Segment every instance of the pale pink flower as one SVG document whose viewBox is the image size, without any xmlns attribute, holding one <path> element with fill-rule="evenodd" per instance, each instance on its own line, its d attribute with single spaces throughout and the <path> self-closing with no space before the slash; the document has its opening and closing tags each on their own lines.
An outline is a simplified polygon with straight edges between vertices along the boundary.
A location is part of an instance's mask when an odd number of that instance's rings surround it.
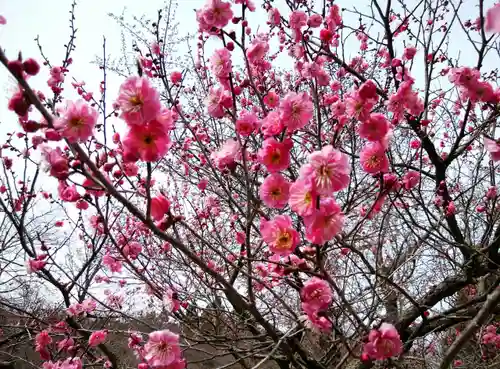
<svg viewBox="0 0 500 369">
<path fill-rule="evenodd" d="M 268 221 L 261 217 L 260 230 L 262 238 L 268 245 L 271 251 L 276 254 L 285 256 L 293 253 L 299 241 L 299 234 L 293 227 L 291 216 L 285 215 L 279 215 Z"/>
<path fill-rule="evenodd" d="M 271 111 L 262 121 L 261 130 L 265 137 L 273 136 L 277 135 L 283 131 L 284 127 L 283 121 L 281 119 L 279 113 L 275 111 Z"/>
<path fill-rule="evenodd" d="M 211 117 L 218 118 L 222 118 L 224 115 L 224 108 L 228 108 L 232 106 L 233 101 L 229 91 L 225 91 L 222 87 L 210 87 L 209 94 L 205 100 L 205 103 L 207 107 L 208 113 Z"/>
<path fill-rule="evenodd" d="M 201 11 L 201 13 L 198 18 L 200 29 L 208 31 L 211 27 L 222 28 L 227 25 L 232 18 L 233 17 L 233 13 L 231 9 L 231 5 L 229 2 L 225 2 L 221 0 L 208 0 L 207 2 Z"/>
<path fill-rule="evenodd" d="M 160 111 L 161 105 L 158 92 L 150 83 L 148 79 L 135 76 L 128 78 L 120 87 L 118 98 L 116 102 L 121 110 L 121 118 L 125 120 L 128 125 L 140 125 L 154 119 Z"/>
<path fill-rule="evenodd" d="M 320 194 L 325 195 L 330 195 L 334 192 L 339 191 L 347 187 L 350 179 L 350 168 L 348 159 L 346 155 L 335 149 L 331 145 L 327 145 L 320 151 L 316 151 L 310 154 L 308 163 L 302 166 L 300 170 L 300 176 L 304 178 L 311 178 L 316 191 Z"/>
<path fill-rule="evenodd" d="M 242 110 L 238 119 L 236 122 L 236 132 L 242 136 L 246 137 L 251 135 L 255 131 L 258 126 L 258 119 L 255 113 L 247 110 Z"/>
<path fill-rule="evenodd" d="M 500 144 L 496 141 L 486 137 L 484 137 L 484 145 L 486 149 L 490 154 L 493 161 L 499 161 L 500 159 Z"/>
<path fill-rule="evenodd" d="M 95 347 L 99 345 L 105 341 L 108 333 L 106 330 L 101 330 L 93 332 L 89 338 L 88 343 L 90 347 Z"/>
<path fill-rule="evenodd" d="M 269 50 L 269 45 L 267 37 L 260 35 L 253 40 L 251 45 L 247 48 L 246 55 L 250 63 L 254 64 L 255 63 L 263 59 Z"/>
<path fill-rule="evenodd" d="M 299 179 L 290 186 L 289 205 L 291 209 L 301 216 L 308 216 L 312 214 L 316 211 L 317 193 L 311 180 Z"/>
<path fill-rule="evenodd" d="M 500 3 L 498 3 L 488 10 L 486 14 L 485 31 L 490 32 L 496 32 L 494 33 L 500 32 Z"/>
<path fill-rule="evenodd" d="M 144 357 L 148 364 L 154 367 L 164 367 L 180 360 L 181 354 L 179 343 L 179 336 L 168 330 L 161 331 L 155 331 L 149 334 L 149 339 L 144 347 Z"/>
<path fill-rule="evenodd" d="M 223 48 L 216 50 L 210 59 L 211 70 L 214 75 L 218 78 L 227 78 L 232 71 L 231 52 L 226 48 Z"/>
<path fill-rule="evenodd" d="M 85 141 L 93 135 L 93 130 L 98 118 L 98 112 L 87 104 L 84 100 L 79 100 L 75 102 L 68 102 L 66 108 L 62 113 L 61 117 L 58 118 L 54 124 L 55 128 L 60 132 L 63 137 L 67 138 L 69 142 Z"/>
<path fill-rule="evenodd" d="M 389 161 L 385 152 L 385 149 L 383 145 L 377 142 L 370 142 L 364 146 L 360 153 L 360 159 L 363 170 L 368 173 L 372 174 L 376 174 L 382 172 L 387 172 L 389 168 Z"/>
<path fill-rule="evenodd" d="M 382 323 L 379 329 L 374 329 L 370 331 L 368 341 L 364 347 L 364 351 L 371 359 L 378 360 L 384 360 L 401 354 L 402 350 L 402 343 L 399 334 L 396 329 L 392 324 Z"/>
<path fill-rule="evenodd" d="M 291 140 L 287 139 L 282 142 L 280 142 L 273 138 L 267 138 L 263 143 L 262 148 L 258 152 L 258 159 L 260 163 L 264 165 L 269 172 L 272 173 L 278 172 L 285 169 L 289 167 L 290 161 L 290 151 L 293 144 Z"/>
<path fill-rule="evenodd" d="M 310 215 L 304 217 L 304 222 L 306 226 L 306 238 L 312 243 L 319 245 L 321 245 L 331 240 L 342 230 L 344 223 L 344 216 L 339 205 L 335 201 L 333 198 L 321 198 L 319 210 L 314 212 Z"/>
<path fill-rule="evenodd" d="M 390 129 L 390 123 L 383 114 L 377 113 L 372 113 L 366 120 L 362 121 L 360 125 L 358 130 L 360 137 L 367 139 L 369 141 L 381 141 L 388 133 Z"/>
<path fill-rule="evenodd" d="M 313 116 L 313 107 L 312 102 L 308 94 L 304 92 L 300 93 L 290 92 L 280 101 L 280 115 L 283 122 L 286 127 L 288 132 L 292 132 L 304 128 Z"/>
<path fill-rule="evenodd" d="M 326 22 L 329 30 L 334 31 L 335 31 L 336 27 L 342 24 L 342 20 L 340 14 L 340 9 L 338 5 L 337 4 L 333 4 L 330 8 L 329 12 L 326 18 Z"/>
<path fill-rule="evenodd" d="M 260 187 L 259 192 L 260 198 L 264 203 L 267 207 L 280 209 L 285 207 L 287 203 L 289 198 L 289 194 L 290 184 L 280 173 L 275 173 L 268 176 L 264 181 Z"/>
<path fill-rule="evenodd" d="M 302 303 L 302 308 L 306 314 L 313 314 L 327 309 L 331 303 L 333 299 L 332 291 L 328 283 L 324 280 L 317 277 L 313 277 L 306 282 L 302 288 L 300 292 L 301 299 Z"/>
<path fill-rule="evenodd" d="M 219 151 L 212 152 L 211 157 L 215 164 L 219 169 L 224 169 L 229 165 L 235 162 L 237 157 L 240 153 L 240 146 L 238 141 L 234 139 L 228 139 L 222 146 Z"/>
</svg>

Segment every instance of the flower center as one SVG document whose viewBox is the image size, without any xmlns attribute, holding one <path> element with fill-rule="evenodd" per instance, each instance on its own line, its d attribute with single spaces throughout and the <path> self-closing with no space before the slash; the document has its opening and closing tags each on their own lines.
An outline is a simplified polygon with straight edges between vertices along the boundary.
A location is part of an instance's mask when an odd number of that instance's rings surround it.
<svg viewBox="0 0 500 369">
<path fill-rule="evenodd" d="M 275 150 L 272 154 L 270 159 L 272 163 L 277 164 L 280 162 L 281 155 L 280 150 Z"/>
<path fill-rule="evenodd" d="M 145 137 L 144 135 L 143 141 L 146 145 L 150 145 L 154 142 L 154 138 L 150 135 L 146 135 Z"/>
<path fill-rule="evenodd" d="M 310 192 L 307 192 L 304 197 L 304 201 L 306 204 L 310 204 L 312 201 L 312 196 Z"/>
<path fill-rule="evenodd" d="M 144 104 L 144 100 L 143 100 L 142 96 L 138 95 L 133 95 L 129 100 L 130 104 L 135 107 L 138 107 L 143 105 Z"/>
<path fill-rule="evenodd" d="M 291 247 L 292 239 L 290 233 L 285 231 L 286 232 L 282 232 L 279 236 L 276 243 L 276 247 L 279 249 L 288 249 Z"/>
<path fill-rule="evenodd" d="M 281 190 L 280 188 L 276 188 L 271 191 L 271 197 L 276 200 L 277 199 L 281 196 Z"/>
<path fill-rule="evenodd" d="M 381 159 L 376 155 L 372 155 L 367 161 L 367 166 L 373 168 L 375 168 L 379 166 L 381 161 Z"/>
<path fill-rule="evenodd" d="M 72 127 L 77 128 L 83 126 L 84 122 L 84 119 L 80 117 L 74 117 L 69 121 L 69 125 Z"/>
</svg>

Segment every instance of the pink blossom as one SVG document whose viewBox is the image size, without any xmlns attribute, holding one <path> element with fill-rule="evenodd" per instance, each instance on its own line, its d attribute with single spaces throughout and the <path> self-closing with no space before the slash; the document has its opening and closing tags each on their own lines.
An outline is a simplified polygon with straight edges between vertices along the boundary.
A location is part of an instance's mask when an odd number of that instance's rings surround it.
<svg viewBox="0 0 500 369">
<path fill-rule="evenodd" d="M 169 211 L 170 207 L 170 203 L 168 199 L 164 196 L 163 195 L 159 195 L 157 196 L 152 198 L 151 201 L 151 215 L 155 221 L 161 221 L 164 217 Z"/>
<path fill-rule="evenodd" d="M 258 125 L 258 119 L 255 113 L 247 110 L 242 110 L 238 119 L 236 122 L 236 132 L 242 136 L 246 137 L 251 135 L 256 129 Z"/>
<path fill-rule="evenodd" d="M 313 106 L 310 97 L 304 92 L 301 93 L 289 92 L 280 103 L 280 112 L 281 118 L 289 133 L 290 132 L 304 128 L 313 116 Z"/>
<path fill-rule="evenodd" d="M 419 172 L 411 170 L 406 173 L 405 174 L 403 178 L 403 183 L 405 190 L 409 190 L 413 188 L 418 184 L 420 180 L 420 176 Z"/>
<path fill-rule="evenodd" d="M 264 96 L 263 100 L 267 107 L 274 108 L 279 105 L 279 96 L 274 91 L 270 91 Z"/>
<path fill-rule="evenodd" d="M 146 162 L 153 162 L 158 160 L 165 155 L 169 147 L 170 141 L 169 134 L 165 125 L 156 120 L 154 120 L 142 125 L 131 125 L 128 133 L 124 140 L 123 139 L 124 155 L 129 161 L 135 161 L 139 158 Z"/>
<path fill-rule="evenodd" d="M 59 196 L 63 201 L 71 202 L 75 202 L 79 200 L 80 199 L 80 195 L 78 192 L 75 184 L 68 186 L 64 181 L 60 181 L 59 184 L 58 188 Z"/>
<path fill-rule="evenodd" d="M 289 21 L 289 25 L 292 30 L 294 37 L 295 42 L 296 42 L 300 41 L 301 35 L 301 30 L 307 23 L 307 16 L 305 12 L 301 11 L 294 11 L 290 14 Z"/>
<path fill-rule="evenodd" d="M 228 139 L 222 146 L 219 151 L 212 152 L 211 157 L 215 164 L 219 169 L 223 169 L 229 165 L 230 165 L 236 161 L 237 157 L 240 153 L 240 147 L 239 142 L 234 139 Z"/>
<path fill-rule="evenodd" d="M 231 5 L 229 2 L 225 2 L 221 0 L 208 0 L 207 2 L 197 17 L 199 24 L 201 30 L 205 31 L 209 31 L 212 27 L 221 28 L 227 25 L 233 16 L 233 13 L 231 9 Z"/>
<path fill-rule="evenodd" d="M 339 12 L 340 10 L 338 5 L 337 4 L 333 4 L 330 8 L 329 12 L 326 19 L 326 22 L 329 30 L 334 31 L 335 31 L 336 27 L 342 24 L 342 20 Z"/>
<path fill-rule="evenodd" d="M 280 142 L 273 138 L 267 138 L 263 143 L 262 148 L 258 152 L 258 159 L 260 163 L 264 165 L 269 172 L 272 173 L 278 172 L 285 169 L 289 167 L 290 161 L 290 151 L 292 147 L 292 141 L 287 139 L 282 142 Z"/>
<path fill-rule="evenodd" d="M 7 23 L 6 18 L 2 15 L 0 15 L 0 25 L 5 25 Z"/>
<path fill-rule="evenodd" d="M 125 120 L 128 125 L 140 125 L 154 119 L 160 111 L 161 105 L 158 92 L 150 83 L 148 79 L 135 76 L 128 78 L 120 87 L 117 103 L 121 110 L 121 118 Z"/>
<path fill-rule="evenodd" d="M 359 133 L 360 137 L 367 139 L 369 141 L 380 141 L 386 136 L 389 131 L 390 127 L 390 123 L 383 114 L 373 113 L 366 120 L 362 121 L 359 127 Z"/>
<path fill-rule="evenodd" d="M 312 243 L 319 245 L 321 245 L 330 240 L 342 230 L 344 223 L 344 216 L 339 205 L 335 201 L 333 198 L 321 198 L 319 210 L 304 218 L 304 222 L 306 226 L 306 238 Z"/>
<path fill-rule="evenodd" d="M 46 261 L 42 260 L 34 259 L 29 259 L 27 262 L 27 270 L 29 274 L 35 272 L 37 272 L 44 268 L 46 264 Z"/>
<path fill-rule="evenodd" d="M 98 116 L 98 112 L 89 106 L 82 99 L 75 102 L 68 102 L 67 106 L 62 115 L 54 124 L 55 128 L 60 132 L 63 137 L 67 138 L 69 142 L 85 141 L 92 136 L 92 132 L 97 121 Z"/>
<path fill-rule="evenodd" d="M 89 346 L 94 347 L 98 346 L 99 345 L 105 341 L 107 336 L 107 331 L 105 330 L 101 330 L 93 332 L 89 338 L 88 342 Z"/>
<path fill-rule="evenodd" d="M 289 198 L 289 192 L 290 184 L 280 173 L 275 173 L 268 176 L 261 185 L 259 190 L 260 198 L 264 203 L 267 207 L 280 209 L 286 206 Z"/>
<path fill-rule="evenodd" d="M 268 244 L 271 251 L 276 254 L 285 256 L 293 253 L 299 241 L 299 233 L 293 228 L 292 219 L 287 215 L 279 215 L 268 221 L 263 218 L 262 217 L 260 225 L 260 230 L 263 240 Z"/>
<path fill-rule="evenodd" d="M 273 136 L 277 135 L 283 131 L 284 127 L 283 121 L 281 119 L 279 113 L 275 111 L 271 111 L 262 121 L 261 130 L 265 137 Z"/>
<path fill-rule="evenodd" d="M 148 364 L 154 367 L 164 367 L 180 360 L 181 354 L 179 343 L 179 336 L 168 330 L 164 330 L 162 331 L 155 331 L 149 334 L 149 338 L 144 347 L 145 352 L 144 357 Z"/>
<path fill-rule="evenodd" d="M 170 81 L 174 84 L 179 84 L 182 80 L 183 76 L 181 72 L 177 71 L 173 71 L 170 75 Z"/>
<path fill-rule="evenodd" d="M 220 87 L 215 88 L 210 86 L 209 94 L 205 101 L 207 107 L 208 113 L 211 117 L 218 118 L 222 118 L 224 115 L 224 108 L 228 108 L 232 106 L 233 103 L 232 98 L 229 92 Z"/>
<path fill-rule="evenodd" d="M 488 10 L 486 14 L 485 31 L 489 32 L 493 32 L 497 33 L 500 32 L 500 3 L 498 3 Z"/>
<path fill-rule="evenodd" d="M 210 59 L 210 63 L 212 72 L 217 78 L 228 78 L 228 77 L 232 70 L 231 53 L 227 48 L 222 48 L 217 50 L 216 50 Z"/>
<path fill-rule="evenodd" d="M 276 26 L 277 26 L 280 24 L 281 20 L 281 18 L 279 10 L 276 8 L 271 8 L 268 13 L 268 21 L 271 25 Z"/>
<path fill-rule="evenodd" d="M 417 50 L 415 47 L 408 47 L 404 49 L 404 59 L 408 60 L 412 60 L 416 54 Z"/>
<path fill-rule="evenodd" d="M 489 138 L 488 139 L 485 135 L 484 140 L 484 145 L 486 149 L 490 154 L 493 161 L 499 161 L 500 159 L 500 144 L 496 141 Z"/>
<path fill-rule="evenodd" d="M 314 191 L 314 186 L 311 180 L 299 179 L 290 186 L 290 190 L 289 203 L 291 209 L 301 216 L 308 216 L 314 213 L 316 209 L 317 197 L 318 196 L 315 190 Z"/>
<path fill-rule="evenodd" d="M 312 27 L 310 28 L 315 28 L 320 27 L 323 21 L 323 19 L 321 15 L 319 14 L 314 14 L 310 16 L 307 22 L 308 26 Z"/>
<path fill-rule="evenodd" d="M 364 351 L 371 359 L 378 360 L 384 360 L 399 355 L 402 351 L 402 343 L 399 334 L 393 325 L 383 322 L 379 329 L 374 329 L 370 331 L 368 341 L 364 347 Z"/>
<path fill-rule="evenodd" d="M 44 330 L 43 330 L 36 335 L 35 340 L 36 345 L 44 347 L 52 343 L 52 339 L 49 334 L 48 331 Z"/>
<path fill-rule="evenodd" d="M 260 35 L 254 39 L 251 44 L 246 51 L 246 55 L 250 63 L 254 64 L 255 63 L 263 59 L 269 50 L 269 45 L 268 41 L 267 36 Z"/>
<path fill-rule="evenodd" d="M 309 162 L 301 167 L 300 172 L 300 176 L 304 178 L 311 178 L 317 192 L 323 195 L 331 195 L 332 192 L 339 191 L 347 187 L 350 179 L 350 168 L 348 159 L 346 155 L 335 149 L 330 145 L 328 145 L 323 147 L 321 151 L 316 151 L 309 155 Z"/>
<path fill-rule="evenodd" d="M 67 158 L 63 155 L 62 150 L 58 147 L 53 149 L 48 146 L 44 146 L 41 151 L 42 151 L 42 155 L 48 165 L 48 169 L 50 170 L 50 175 L 59 179 L 60 180 L 65 180 L 69 175 L 69 166 Z"/>
<path fill-rule="evenodd" d="M 333 299 L 332 291 L 328 283 L 324 280 L 317 277 L 313 277 L 306 282 L 302 288 L 300 292 L 301 299 L 302 303 L 302 308 L 308 315 L 312 314 L 328 309 L 329 306 Z"/>
<path fill-rule="evenodd" d="M 360 159 L 363 170 L 368 173 L 372 174 L 376 174 L 382 172 L 387 172 L 389 168 L 389 161 L 385 152 L 385 149 L 383 145 L 377 142 L 371 142 L 364 146 L 360 153 Z"/>
</svg>

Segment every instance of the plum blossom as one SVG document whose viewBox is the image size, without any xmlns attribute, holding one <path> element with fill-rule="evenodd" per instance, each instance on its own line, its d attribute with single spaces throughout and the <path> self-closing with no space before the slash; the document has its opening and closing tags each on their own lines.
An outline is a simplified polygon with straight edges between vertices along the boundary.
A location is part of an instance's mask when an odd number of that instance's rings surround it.
<svg viewBox="0 0 500 369">
<path fill-rule="evenodd" d="M 289 205 L 291 209 L 301 216 L 308 216 L 312 214 L 316 211 L 316 206 L 318 194 L 317 193 L 311 179 L 299 179 L 290 186 Z"/>
<path fill-rule="evenodd" d="M 55 121 L 54 126 L 61 134 L 63 137 L 67 138 L 69 142 L 85 141 L 93 135 L 93 130 L 98 118 L 98 112 L 87 104 L 84 100 L 78 100 L 75 102 L 68 102 L 66 109 L 62 112 L 61 117 Z"/>
<path fill-rule="evenodd" d="M 333 198 L 321 198 L 320 203 L 319 210 L 314 212 L 310 215 L 304 217 L 304 222 L 306 226 L 306 238 L 311 242 L 315 244 L 321 245 L 330 240 L 342 230 L 344 223 L 344 215 L 342 212 L 340 207 Z"/>
<path fill-rule="evenodd" d="M 179 344 L 179 336 L 176 334 L 168 330 L 164 330 L 160 331 L 155 331 L 149 334 L 149 338 L 144 347 L 145 352 L 144 357 L 148 364 L 154 367 L 165 367 L 181 360 L 181 352 Z"/>
<path fill-rule="evenodd" d="M 211 157 L 215 164 L 219 169 L 223 169 L 229 165 L 230 165 L 236 161 L 237 157 L 240 153 L 240 146 L 238 141 L 234 139 L 228 139 L 222 146 L 218 151 L 212 152 Z"/>
<path fill-rule="evenodd" d="M 304 92 L 300 93 L 290 92 L 280 101 L 280 112 L 281 118 L 288 132 L 292 132 L 304 128 L 309 122 L 313 115 L 313 106 L 310 97 Z"/>
<path fill-rule="evenodd" d="M 486 14 L 485 31 L 489 32 L 493 32 L 497 33 L 500 32 L 500 3 L 498 3 L 488 10 Z"/>
<path fill-rule="evenodd" d="M 128 78 L 120 87 L 118 98 L 116 102 L 121 110 L 121 118 L 125 120 L 130 125 L 139 125 L 154 119 L 160 111 L 161 105 L 159 98 L 159 93 L 150 83 L 148 79 L 140 77 L 134 76 Z"/>
<path fill-rule="evenodd" d="M 290 161 L 290 151 L 292 147 L 292 141 L 288 139 L 282 142 L 280 142 L 273 138 L 268 138 L 263 142 L 263 146 L 258 152 L 258 159 L 261 164 L 263 164 L 270 173 L 275 173 L 285 169 L 289 167 Z"/>
<path fill-rule="evenodd" d="M 333 299 L 332 292 L 330 287 L 328 283 L 324 280 L 317 277 L 313 277 L 305 283 L 300 292 L 301 299 L 302 303 L 301 304 L 302 308 L 308 315 L 311 314 L 328 309 L 329 306 Z"/>
<path fill-rule="evenodd" d="M 276 254 L 285 256 L 291 254 L 295 249 L 299 241 L 299 233 L 293 228 L 292 219 L 287 215 L 279 215 L 268 221 L 262 218 L 260 225 L 260 230 L 263 240 L 268 244 L 271 251 Z"/>
<path fill-rule="evenodd" d="M 289 196 L 289 192 L 290 184 L 280 173 L 275 173 L 268 176 L 264 181 L 260 187 L 259 192 L 261 200 L 263 201 L 265 205 L 271 208 L 276 208 L 280 209 L 286 206 L 288 202 Z"/>
<path fill-rule="evenodd" d="M 335 149 L 330 145 L 328 145 L 323 147 L 321 151 L 316 151 L 309 155 L 308 163 L 302 166 L 300 170 L 300 176 L 303 178 L 311 178 L 317 192 L 323 195 L 330 195 L 334 192 L 339 191 L 347 187 L 350 177 L 350 168 L 348 159 L 346 155 Z"/>
<path fill-rule="evenodd" d="M 376 360 L 384 360 L 399 355 L 402 351 L 402 343 L 399 334 L 393 325 L 386 323 L 382 323 L 380 328 L 371 330 L 369 334 L 368 341 L 364 347 L 364 351 L 368 356 L 370 358 Z"/>
<path fill-rule="evenodd" d="M 484 139 L 484 146 L 486 149 L 490 154 L 493 161 L 499 161 L 500 159 L 500 144 L 496 141 L 485 136 Z"/>
<path fill-rule="evenodd" d="M 372 174 L 376 174 L 382 172 L 387 172 L 389 168 L 389 161 L 385 152 L 384 146 L 378 142 L 371 142 L 364 146 L 360 153 L 360 159 L 363 170 L 368 173 Z"/>
</svg>

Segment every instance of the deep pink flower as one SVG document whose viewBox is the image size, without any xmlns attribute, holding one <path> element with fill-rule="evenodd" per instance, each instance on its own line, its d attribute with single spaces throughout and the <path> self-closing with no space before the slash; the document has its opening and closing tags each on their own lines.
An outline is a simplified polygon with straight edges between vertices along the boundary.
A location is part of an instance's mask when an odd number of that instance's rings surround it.
<svg viewBox="0 0 500 369">
<path fill-rule="evenodd" d="M 484 145 L 486 149 L 490 154 L 493 161 L 499 161 L 500 159 L 500 144 L 496 141 L 486 137 L 484 137 Z"/>
<path fill-rule="evenodd" d="M 320 151 L 313 152 L 309 157 L 309 162 L 301 167 L 300 172 L 300 176 L 304 178 L 311 178 L 313 184 L 318 193 L 324 195 L 331 195 L 332 192 L 339 191 L 347 187 L 350 179 L 350 168 L 348 159 L 346 155 L 335 149 L 331 145 L 327 145 Z"/>
<path fill-rule="evenodd" d="M 280 173 L 275 173 L 268 176 L 261 185 L 259 190 L 260 198 L 264 203 L 267 207 L 280 209 L 286 206 L 289 198 L 289 192 L 290 184 Z"/>
<path fill-rule="evenodd" d="M 258 159 L 260 163 L 264 165 L 269 172 L 272 173 L 278 172 L 285 169 L 289 167 L 290 161 L 290 151 L 293 145 L 291 141 L 287 139 L 282 142 L 280 142 L 273 138 L 267 138 L 263 143 L 262 147 L 258 153 Z"/>
<path fill-rule="evenodd" d="M 306 226 L 306 238 L 312 243 L 321 245 L 332 239 L 342 230 L 344 223 L 344 216 L 339 205 L 335 201 L 333 198 L 321 198 L 319 210 L 314 212 L 310 215 L 304 217 L 304 222 Z"/>
<path fill-rule="evenodd" d="M 262 121 L 261 130 L 265 137 L 273 136 L 277 135 L 283 131 L 284 127 L 283 121 L 282 121 L 278 112 L 272 110 Z"/>
<path fill-rule="evenodd" d="M 142 125 L 131 125 L 128 133 L 124 140 L 123 139 L 124 155 L 130 161 L 135 161 L 139 158 L 144 161 L 149 162 L 157 161 L 166 154 L 170 143 L 169 133 L 166 126 L 155 119 L 146 124 Z"/>
<path fill-rule="evenodd" d="M 287 131 L 290 132 L 304 128 L 313 116 L 313 106 L 310 97 L 304 92 L 300 93 L 290 92 L 280 101 L 280 115 L 284 125 L 287 127 Z"/>
<path fill-rule="evenodd" d="M 164 367 L 180 360 L 181 356 L 181 352 L 179 344 L 179 336 L 168 330 L 161 331 L 155 331 L 149 334 L 149 339 L 144 347 L 145 352 L 144 357 L 148 364 L 154 367 Z"/>
<path fill-rule="evenodd" d="M 140 125 L 154 119 L 160 111 L 161 105 L 158 92 L 150 83 L 148 79 L 135 76 L 128 78 L 120 87 L 117 103 L 121 110 L 121 118 L 125 120 L 128 125 Z"/>
<path fill-rule="evenodd" d="M 299 179 L 290 186 L 290 190 L 289 203 L 291 209 L 301 216 L 308 216 L 312 214 L 316 211 L 317 196 L 317 192 L 314 190 L 314 186 L 311 179 L 308 180 L 304 179 Z"/>
<path fill-rule="evenodd" d="M 157 196 L 152 198 L 151 201 L 151 215 L 155 221 L 161 221 L 164 217 L 169 211 L 170 207 L 170 203 L 168 199 L 164 196 L 163 195 L 159 195 Z"/>
<path fill-rule="evenodd" d="M 380 141 L 386 136 L 390 129 L 390 123 L 383 114 L 377 113 L 372 113 L 366 120 L 362 121 L 359 127 L 359 133 L 360 137 L 367 139 L 369 141 Z"/>
<path fill-rule="evenodd" d="M 173 84 L 179 84 L 182 80 L 183 77 L 181 72 L 177 71 L 173 71 L 170 75 L 170 79 Z"/>
<path fill-rule="evenodd" d="M 485 27 L 485 31 L 490 32 L 500 32 L 500 3 L 497 3 L 491 8 L 487 11 L 486 18 Z"/>
<path fill-rule="evenodd" d="M 368 173 L 372 174 L 376 174 L 382 172 L 387 172 L 389 168 L 389 161 L 385 152 L 384 146 L 378 142 L 370 142 L 364 146 L 360 153 L 360 159 L 363 170 Z"/>
<path fill-rule="evenodd" d="M 258 126 L 258 120 L 257 115 L 253 112 L 246 110 L 242 110 L 238 119 L 236 122 L 236 132 L 242 136 L 246 137 L 251 135 L 255 131 Z"/>
<path fill-rule="evenodd" d="M 319 14 L 314 14 L 310 16 L 307 22 L 308 26 L 312 28 L 315 28 L 320 27 L 323 21 L 323 19 L 321 15 Z"/>
<path fill-rule="evenodd" d="M 58 190 L 59 196 L 63 201 L 70 202 L 75 202 L 79 200 L 81 196 L 78 192 L 75 184 L 68 186 L 65 181 L 59 181 Z"/>
<path fill-rule="evenodd" d="M 285 256 L 293 253 L 299 241 L 299 233 L 293 228 L 292 219 L 287 215 L 279 215 L 268 221 L 263 218 L 262 217 L 260 225 L 260 230 L 263 240 L 268 244 L 271 251 L 276 254 Z"/>
<path fill-rule="evenodd" d="M 98 118 L 98 112 L 92 108 L 83 100 L 79 100 L 75 102 L 68 102 L 66 108 L 54 124 L 55 128 L 60 132 L 63 137 L 67 138 L 69 142 L 85 141 L 93 135 L 93 130 Z"/>
<path fill-rule="evenodd" d="M 48 146 L 44 146 L 41 151 L 44 158 L 48 165 L 50 171 L 50 175 L 55 177 L 61 180 L 65 180 L 69 175 L 69 164 L 67 158 L 63 154 L 62 150 L 58 147 L 53 149 Z"/>
<path fill-rule="evenodd" d="M 5 25 L 7 23 L 6 18 L 2 15 L 0 15 L 0 25 Z"/>
<path fill-rule="evenodd" d="M 94 347 L 98 346 L 99 345 L 105 341 L 107 336 L 107 331 L 105 330 L 101 330 L 93 332 L 89 338 L 88 342 L 89 346 Z"/>
<path fill-rule="evenodd" d="M 308 315 L 312 314 L 328 309 L 329 306 L 333 299 L 332 291 L 328 283 L 324 280 L 317 277 L 313 277 L 305 283 L 300 292 L 301 299 L 302 303 L 302 308 Z"/>
<path fill-rule="evenodd" d="M 240 147 L 239 142 L 234 139 L 229 139 L 222 146 L 219 151 L 212 152 L 211 157 L 214 162 L 219 169 L 223 169 L 236 161 L 237 157 L 240 153 Z"/>
<path fill-rule="evenodd" d="M 279 97 L 274 91 L 270 91 L 264 96 L 263 100 L 267 107 L 274 108 L 279 105 Z"/>
<path fill-rule="evenodd" d="M 370 331 L 368 341 L 364 347 L 364 351 L 371 359 L 378 360 L 384 360 L 399 355 L 402 351 L 402 343 L 399 334 L 393 325 L 383 322 L 379 329 L 374 329 Z"/>
<path fill-rule="evenodd" d="M 411 170 L 406 173 L 405 174 L 403 178 L 403 183 L 405 190 L 409 190 L 413 188 L 418 184 L 420 180 L 420 176 L 419 172 Z"/>
</svg>

